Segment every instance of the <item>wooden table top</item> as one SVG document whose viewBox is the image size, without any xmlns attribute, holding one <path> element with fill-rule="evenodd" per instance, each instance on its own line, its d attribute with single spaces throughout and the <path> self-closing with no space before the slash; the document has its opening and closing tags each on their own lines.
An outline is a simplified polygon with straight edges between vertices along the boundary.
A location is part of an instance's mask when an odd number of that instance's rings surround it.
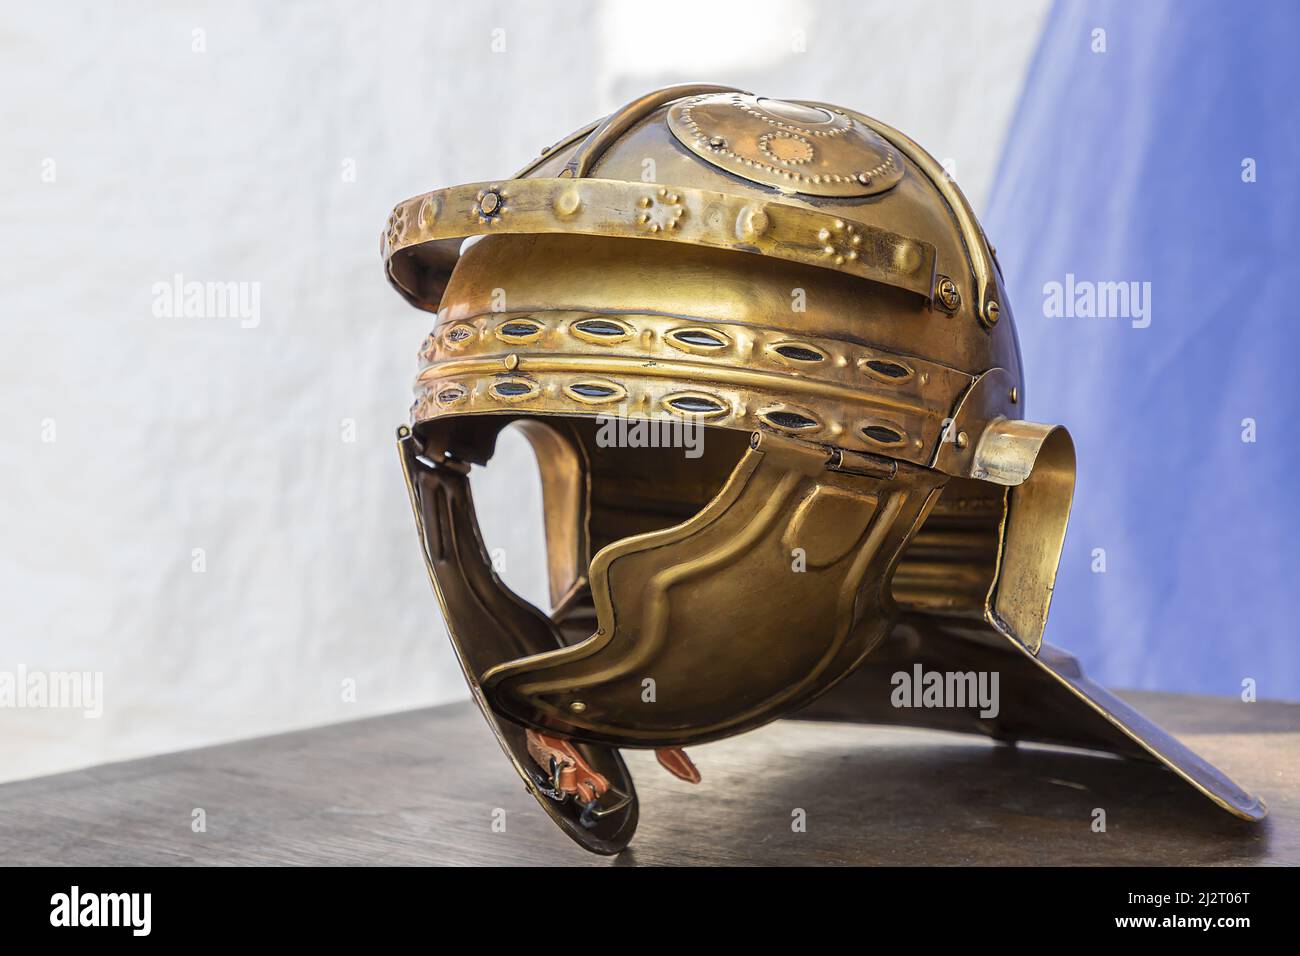
<svg viewBox="0 0 1300 956">
<path fill-rule="evenodd" d="M 749 734 L 691 749 L 704 781 L 696 787 L 670 777 L 648 752 L 625 752 L 641 801 L 640 828 L 628 851 L 615 858 L 591 856 L 570 842 L 527 794 L 471 703 L 459 703 L 0 785 L 0 861 L 6 864 L 153 865 L 190 864 L 871 864 L 1165 865 L 1300 864 L 1300 705 L 1148 693 L 1122 695 L 1265 800 L 1271 817 L 1258 826 L 1236 821 L 1158 766 L 1039 746 L 1007 747 L 960 735 L 920 730 L 782 721 Z M 1092 832 L 1093 809 L 1106 809 L 1106 833 Z M 794 810 L 805 810 L 806 832 L 791 831 Z M 206 815 L 206 833 L 191 828 L 197 807 Z"/>
</svg>

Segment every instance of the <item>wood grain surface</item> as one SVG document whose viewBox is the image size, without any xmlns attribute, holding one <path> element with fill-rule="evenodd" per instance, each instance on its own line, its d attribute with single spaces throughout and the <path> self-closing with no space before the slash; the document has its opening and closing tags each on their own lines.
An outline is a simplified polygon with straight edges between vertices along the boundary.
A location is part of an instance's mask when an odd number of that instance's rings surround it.
<svg viewBox="0 0 1300 956">
<path fill-rule="evenodd" d="M 1267 801 L 1272 815 L 1261 826 L 1238 822 L 1158 767 L 1101 756 L 1036 746 L 1007 747 L 959 735 L 917 730 L 782 721 L 749 734 L 690 750 L 704 777 L 696 787 L 668 776 L 647 752 L 625 752 L 639 788 L 642 822 L 630 849 L 614 859 L 587 855 L 559 832 L 526 792 L 470 703 L 454 704 L 0 785 L 0 863 L 110 865 L 235 864 L 501 864 L 590 865 L 686 864 L 1167 865 L 1300 863 L 1300 705 L 1133 692 L 1124 696 Z M 1092 832 L 1093 809 L 1106 810 L 1107 832 Z M 194 809 L 206 813 L 206 832 L 192 832 Z M 806 832 L 792 831 L 792 813 L 805 810 Z M 504 811 L 504 833 L 492 826 Z"/>
</svg>

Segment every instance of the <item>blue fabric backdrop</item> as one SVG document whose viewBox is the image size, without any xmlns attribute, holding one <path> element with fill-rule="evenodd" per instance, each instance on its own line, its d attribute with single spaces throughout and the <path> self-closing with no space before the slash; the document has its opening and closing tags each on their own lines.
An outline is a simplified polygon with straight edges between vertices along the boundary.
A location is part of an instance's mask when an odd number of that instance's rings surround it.
<svg viewBox="0 0 1300 956">
<path fill-rule="evenodd" d="M 1300 383 L 1300 49 L 1300 3 L 1158 2 L 1060 3 L 1052 10 L 1011 129 L 984 223 L 1005 271 L 1026 364 L 1027 418 L 1070 426 L 1081 461 L 1074 510 L 1047 633 L 1049 640 L 1077 652 L 1091 673 L 1112 685 L 1236 695 L 1252 677 L 1261 697 L 1300 698 L 1300 547 Z M 1077 282 L 1150 282 L 1149 325 L 1142 318 L 1049 317 L 1044 288 Z M 1255 442 L 1243 441 L 1245 418 L 1255 422 Z M 1104 549 L 1105 571 L 1098 574 L 1094 549 Z"/>
</svg>

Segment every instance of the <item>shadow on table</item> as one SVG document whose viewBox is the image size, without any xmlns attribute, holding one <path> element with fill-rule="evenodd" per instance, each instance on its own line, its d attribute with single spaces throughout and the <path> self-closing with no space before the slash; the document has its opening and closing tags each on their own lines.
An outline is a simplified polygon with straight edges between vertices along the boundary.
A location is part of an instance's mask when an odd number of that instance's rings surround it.
<svg viewBox="0 0 1300 956">
<path fill-rule="evenodd" d="M 648 849 L 669 840 L 684 862 L 716 862 L 719 846 L 732 863 L 960 865 L 1185 865 L 1265 862 L 1270 855 L 1269 822 L 1253 825 L 1229 815 L 1170 772 L 1157 765 L 1082 752 L 1032 746 L 1002 746 L 981 741 L 844 749 L 842 740 L 795 752 L 786 747 L 758 772 L 746 772 L 733 757 L 712 770 L 704 760 L 705 783 L 692 792 L 655 785 L 643 795 L 641 831 L 632 845 Z M 793 829 L 801 809 L 807 827 L 802 833 Z M 620 863 L 636 864 L 636 854 Z"/>
</svg>

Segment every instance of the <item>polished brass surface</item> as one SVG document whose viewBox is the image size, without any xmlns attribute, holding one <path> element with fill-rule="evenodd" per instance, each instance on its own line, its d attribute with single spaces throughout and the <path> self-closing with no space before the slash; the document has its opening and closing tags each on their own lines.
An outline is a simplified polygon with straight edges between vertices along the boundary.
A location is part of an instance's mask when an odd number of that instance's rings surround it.
<svg viewBox="0 0 1300 956">
<path fill-rule="evenodd" d="M 384 236 L 393 282 L 414 302 L 421 303 L 426 271 L 444 269 L 448 252 L 469 237 L 508 234 L 572 234 L 667 241 L 754 253 L 837 270 L 911 291 L 928 299 L 933 295 L 935 250 L 930 244 L 836 214 L 775 202 L 757 201 L 715 190 L 591 179 L 578 181 L 562 178 L 471 184 L 443 189 L 411 199 L 395 208 Z M 425 258 L 436 251 L 431 267 Z"/>
<path fill-rule="evenodd" d="M 408 301 L 436 316 L 421 350 L 411 422 L 398 437 L 427 563 L 472 693 L 530 791 L 574 840 L 597 852 L 618 852 L 636 827 L 637 799 L 616 747 L 659 748 L 664 767 L 688 780 L 698 775 L 678 746 L 729 736 L 790 714 L 934 726 L 1079 746 L 1159 761 L 1222 808 L 1249 820 L 1263 816 L 1263 804 L 1090 680 L 1070 656 L 1042 642 L 1075 483 L 1074 445 L 1064 427 L 1026 421 L 1019 349 L 997 258 L 963 195 L 936 161 L 895 129 L 861 113 L 817 102 L 772 100 L 724 87 L 695 85 L 651 92 L 558 142 L 511 179 L 438 189 L 397 205 L 381 240 L 388 279 Z M 520 427 L 536 453 L 543 489 L 551 608 L 549 616 L 515 597 L 496 577 L 480 543 L 466 475 L 491 461 L 499 432 Z M 891 706 L 889 676 L 916 660 L 940 671 L 990 670 L 1005 676 L 1001 717 Z M 702 441 L 694 457 L 681 449 L 605 438 L 609 421 L 697 428 Z"/>
<path fill-rule="evenodd" d="M 422 455 L 409 429 L 404 426 L 398 432 L 399 451 L 431 581 L 445 617 L 449 634 L 473 696 L 514 767 L 549 814 L 573 839 L 594 852 L 614 853 L 624 848 L 635 830 L 638 809 L 631 779 L 617 750 L 580 741 L 572 744 L 585 766 L 593 769 L 620 799 L 598 815 L 572 801 L 553 799 L 540 792 L 546 783 L 530 753 L 525 728 L 497 718 L 482 693 L 480 676 L 496 662 L 534 654 L 557 647 L 563 642 L 550 621 L 503 586 L 493 569 L 479 535 L 465 469 L 450 463 L 433 463 Z"/>
<path fill-rule="evenodd" d="M 681 414 L 675 407 L 683 397 L 693 400 L 694 415 L 709 424 L 745 430 L 764 427 L 850 449 L 883 454 L 928 465 L 938 450 L 952 405 L 972 381 L 971 376 L 939 364 L 865 346 L 843 338 L 810 334 L 779 314 L 766 325 L 657 314 L 534 309 L 449 318 L 434 331 L 422 353 L 413 418 L 418 421 L 447 416 L 530 413 L 589 417 L 601 413 L 648 419 Z M 783 424 L 782 411 L 799 414 L 795 424 Z M 595 322 L 603 335 L 584 335 L 584 327 Z M 501 395 L 500 383 L 508 383 L 513 394 Z"/>
<path fill-rule="evenodd" d="M 638 122 L 654 111 L 683 97 L 738 92 L 729 87 L 706 84 L 684 84 L 651 92 L 631 102 L 595 126 L 569 159 L 561 175 L 567 178 L 587 178 L 593 163 L 597 160 Z"/>
<path fill-rule="evenodd" d="M 842 677 L 884 636 L 889 619 L 880 606 L 887 601 L 887 570 L 924 515 L 944 476 L 927 469 L 904 466 L 889 480 L 829 471 L 825 447 L 771 434 L 756 434 L 755 442 L 716 497 L 692 519 L 664 530 L 630 537 L 604 548 L 591 563 L 591 588 L 597 616 L 596 633 L 576 646 L 496 665 L 481 680 L 497 709 L 520 723 L 583 739 L 619 745 L 678 746 L 714 739 L 757 726 L 808 701 Z M 805 570 L 791 574 L 792 553 L 803 551 Z M 656 684 L 655 700 L 646 701 L 644 682 L 650 676 Z M 771 601 L 773 585 L 782 588 L 780 603 Z"/>
<path fill-rule="evenodd" d="M 736 91 L 725 93 L 707 93 L 679 100 L 668 110 L 667 125 L 682 144 L 704 160 L 729 173 L 784 192 L 818 196 L 864 197 L 890 190 L 905 173 L 897 150 L 870 128 L 839 109 L 772 100 Z"/>
</svg>

